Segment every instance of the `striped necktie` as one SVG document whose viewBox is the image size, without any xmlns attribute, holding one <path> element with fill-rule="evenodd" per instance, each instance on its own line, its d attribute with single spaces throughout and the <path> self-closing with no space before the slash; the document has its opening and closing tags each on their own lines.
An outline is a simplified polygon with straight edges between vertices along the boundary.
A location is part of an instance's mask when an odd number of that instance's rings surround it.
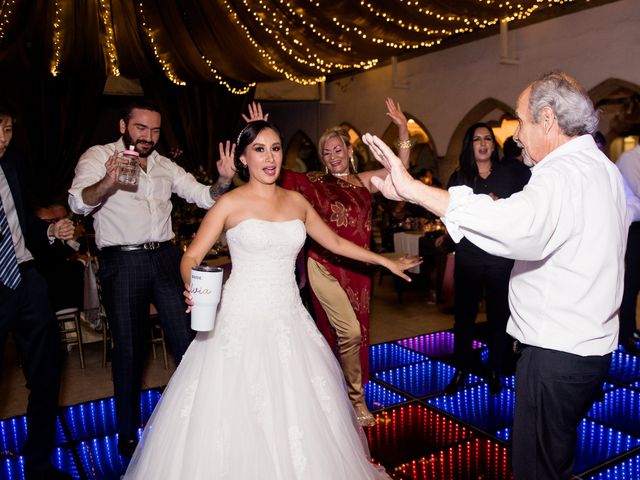
<svg viewBox="0 0 640 480">
<path fill-rule="evenodd" d="M 12 289 L 16 289 L 20 282 L 21 278 L 14 246 L 11 233 L 8 222 L 6 213 L 0 197 L 0 283 L 1 283 Z"/>
</svg>

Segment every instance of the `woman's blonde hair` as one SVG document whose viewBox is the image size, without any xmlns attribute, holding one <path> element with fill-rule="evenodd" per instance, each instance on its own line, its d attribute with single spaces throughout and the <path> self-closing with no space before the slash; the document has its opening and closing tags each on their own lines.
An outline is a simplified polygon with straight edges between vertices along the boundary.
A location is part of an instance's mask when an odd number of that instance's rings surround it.
<svg viewBox="0 0 640 480">
<path fill-rule="evenodd" d="M 347 130 L 344 127 L 336 126 L 335 127 L 331 127 L 325 130 L 321 136 L 318 142 L 318 152 L 321 160 L 323 157 L 323 151 L 325 143 L 332 137 L 337 137 L 341 139 L 344 145 L 347 149 L 351 146 L 349 134 Z"/>
</svg>

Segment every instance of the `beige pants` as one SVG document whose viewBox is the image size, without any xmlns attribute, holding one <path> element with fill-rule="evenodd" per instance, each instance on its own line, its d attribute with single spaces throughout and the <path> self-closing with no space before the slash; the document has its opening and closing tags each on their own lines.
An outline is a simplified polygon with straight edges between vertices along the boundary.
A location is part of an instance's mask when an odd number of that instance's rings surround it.
<svg viewBox="0 0 640 480">
<path fill-rule="evenodd" d="M 361 334 L 360 325 L 346 293 L 339 283 L 323 265 L 308 257 L 307 266 L 308 278 L 313 291 L 320 302 L 328 318 L 330 324 L 336 332 L 340 361 L 347 385 L 349 397 L 354 407 L 365 406 L 360 358 Z"/>
</svg>

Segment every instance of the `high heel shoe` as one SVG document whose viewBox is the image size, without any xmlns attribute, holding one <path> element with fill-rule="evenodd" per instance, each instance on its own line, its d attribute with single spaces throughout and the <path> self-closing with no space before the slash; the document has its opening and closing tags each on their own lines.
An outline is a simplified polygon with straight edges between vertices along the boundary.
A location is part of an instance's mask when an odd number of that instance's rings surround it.
<svg viewBox="0 0 640 480">
<path fill-rule="evenodd" d="M 457 370 L 448 385 L 446 386 L 444 391 L 446 395 L 452 395 L 456 393 L 459 389 L 462 384 L 463 384 L 467 374 L 464 370 Z"/>
<path fill-rule="evenodd" d="M 366 406 L 360 406 L 355 408 L 357 422 L 363 427 L 366 428 L 375 426 L 376 422 L 374 417 L 371 413 Z"/>
</svg>

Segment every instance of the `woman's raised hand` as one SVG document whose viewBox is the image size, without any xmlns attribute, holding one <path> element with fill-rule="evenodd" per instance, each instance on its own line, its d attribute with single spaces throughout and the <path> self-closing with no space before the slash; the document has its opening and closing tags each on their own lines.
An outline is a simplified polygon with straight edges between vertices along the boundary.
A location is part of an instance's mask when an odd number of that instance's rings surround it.
<svg viewBox="0 0 640 480">
<path fill-rule="evenodd" d="M 387 109 L 386 115 L 390 117 L 394 124 L 398 127 L 400 131 L 404 130 L 408 132 L 408 128 L 407 125 L 408 121 L 406 117 L 401 109 L 400 104 L 389 97 L 387 97 L 385 101 Z"/>
<path fill-rule="evenodd" d="M 261 120 L 268 121 L 269 113 L 263 114 L 261 104 L 258 102 L 251 102 L 248 106 L 249 115 L 242 114 L 243 119 L 248 123 Z"/>
</svg>

